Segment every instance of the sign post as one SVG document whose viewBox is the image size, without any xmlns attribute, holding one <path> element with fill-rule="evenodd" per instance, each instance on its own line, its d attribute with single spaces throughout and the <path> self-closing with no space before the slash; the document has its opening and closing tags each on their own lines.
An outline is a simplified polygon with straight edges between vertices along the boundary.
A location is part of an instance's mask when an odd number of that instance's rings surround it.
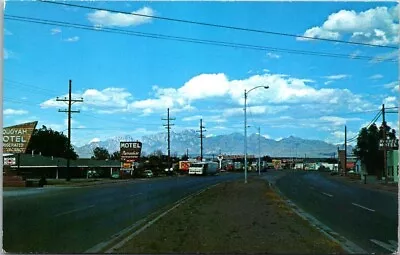
<svg viewBox="0 0 400 255">
<path fill-rule="evenodd" d="M 3 153 L 14 153 L 16 154 L 21 153 L 25 153 L 30 140 L 34 130 L 38 122 L 37 121 L 33 122 L 25 123 L 18 125 L 3 128 Z"/>
</svg>

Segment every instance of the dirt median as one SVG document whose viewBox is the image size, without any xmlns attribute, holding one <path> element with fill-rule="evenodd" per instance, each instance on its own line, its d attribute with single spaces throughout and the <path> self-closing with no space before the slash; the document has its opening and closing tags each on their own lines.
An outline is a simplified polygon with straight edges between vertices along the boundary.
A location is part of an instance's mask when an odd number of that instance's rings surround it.
<svg viewBox="0 0 400 255">
<path fill-rule="evenodd" d="M 293 212 L 275 192 L 269 188 L 267 182 L 259 179 L 251 178 L 246 185 L 241 181 L 227 182 L 210 189 L 191 199 L 171 212 L 128 242 L 121 248 L 114 251 L 116 253 L 246 253 L 316 253 L 328 254 L 345 252 L 339 245 L 326 237 L 314 228 L 306 221 Z"/>
</svg>

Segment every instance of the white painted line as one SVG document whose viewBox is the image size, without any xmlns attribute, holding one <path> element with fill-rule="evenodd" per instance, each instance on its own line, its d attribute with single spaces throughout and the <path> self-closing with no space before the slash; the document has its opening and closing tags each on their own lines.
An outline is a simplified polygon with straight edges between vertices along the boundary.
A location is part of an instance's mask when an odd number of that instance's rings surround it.
<svg viewBox="0 0 400 255">
<path fill-rule="evenodd" d="M 333 197 L 333 195 L 323 192 L 320 192 L 323 194 L 329 197 Z"/>
<path fill-rule="evenodd" d="M 353 205 L 361 208 L 372 212 L 375 212 L 375 210 L 368 208 L 358 204 L 354 203 L 352 203 Z"/>
<path fill-rule="evenodd" d="M 85 210 L 93 207 L 96 205 L 89 205 L 91 206 L 80 208 L 79 208 L 65 212 L 54 215 L 56 216 L 53 217 L 57 217 L 68 214 L 73 213 L 75 212 Z"/>
<path fill-rule="evenodd" d="M 134 197 L 139 196 L 144 194 L 142 193 L 135 193 L 137 194 L 133 194 L 128 197 Z"/>
<path fill-rule="evenodd" d="M 370 241 L 379 246 L 391 252 L 396 252 L 397 246 L 398 245 L 394 246 L 395 245 L 385 243 L 378 240 L 372 239 L 370 239 Z"/>
</svg>

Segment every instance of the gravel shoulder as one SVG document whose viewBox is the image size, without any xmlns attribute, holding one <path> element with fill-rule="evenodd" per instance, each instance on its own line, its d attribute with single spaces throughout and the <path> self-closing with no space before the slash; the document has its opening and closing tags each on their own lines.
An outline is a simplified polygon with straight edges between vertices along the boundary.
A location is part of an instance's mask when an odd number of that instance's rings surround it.
<svg viewBox="0 0 400 255">
<path fill-rule="evenodd" d="M 151 226 L 129 241 L 122 247 L 113 251 L 117 253 L 248 253 L 315 253 L 330 254 L 345 253 L 339 244 L 329 239 L 292 211 L 287 205 L 268 185 L 267 181 L 249 177 L 249 182 L 245 185 L 242 180 L 223 183 L 204 192 L 181 205 Z"/>
</svg>

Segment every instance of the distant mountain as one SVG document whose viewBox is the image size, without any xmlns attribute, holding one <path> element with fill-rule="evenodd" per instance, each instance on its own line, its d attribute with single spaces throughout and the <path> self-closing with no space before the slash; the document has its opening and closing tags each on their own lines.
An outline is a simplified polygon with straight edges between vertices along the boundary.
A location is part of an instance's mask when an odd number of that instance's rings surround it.
<svg viewBox="0 0 400 255">
<path fill-rule="evenodd" d="M 337 146 L 318 140 L 309 140 L 291 136 L 277 141 L 260 136 L 261 155 L 268 155 L 274 157 L 308 157 L 332 157 L 336 153 L 337 157 Z M 125 141 L 138 140 L 142 142 L 143 146 L 142 150 L 145 154 L 149 154 L 157 150 L 161 150 L 165 155 L 167 152 L 167 133 L 159 133 L 157 134 L 135 138 L 129 136 L 116 138 L 111 138 L 104 141 L 93 142 L 89 144 L 79 147 L 74 147 L 76 151 L 81 158 L 90 158 L 93 154 L 93 149 L 97 147 L 104 147 L 111 153 L 115 151 L 119 151 L 119 145 L 120 141 Z M 244 149 L 243 144 L 244 136 L 240 133 L 231 133 L 233 134 L 214 136 L 203 139 L 203 155 L 216 155 L 220 153 L 225 154 L 243 154 Z M 195 130 L 186 130 L 178 133 L 171 131 L 171 155 L 177 154 L 178 156 L 186 154 L 187 149 L 190 156 L 196 156 L 200 154 L 200 141 L 198 134 Z M 253 134 L 248 137 L 248 155 L 258 155 L 258 150 L 259 138 L 257 134 Z M 351 152 L 352 148 L 348 146 L 348 151 Z"/>
</svg>

